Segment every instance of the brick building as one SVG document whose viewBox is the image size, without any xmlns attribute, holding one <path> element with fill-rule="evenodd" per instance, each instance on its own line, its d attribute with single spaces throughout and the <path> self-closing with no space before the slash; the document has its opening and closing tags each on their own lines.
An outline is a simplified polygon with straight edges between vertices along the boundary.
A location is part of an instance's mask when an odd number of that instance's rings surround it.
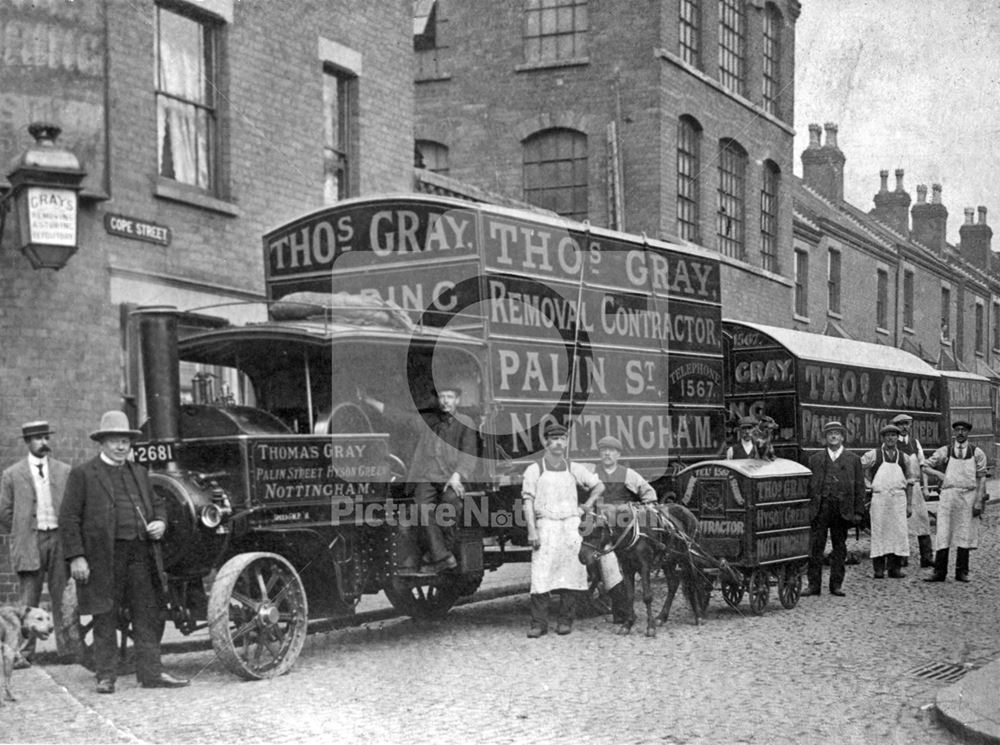
<svg viewBox="0 0 1000 745">
<path fill-rule="evenodd" d="M 723 288 L 727 314 L 778 324 L 786 321 L 791 304 L 794 47 L 798 1 L 672 0 L 656 3 L 615 3 L 598 0 L 528 0 L 522 3 L 497 3 L 484 0 L 416 0 L 416 143 L 424 166 L 480 188 L 550 208 L 559 214 L 630 232 L 688 241 L 719 251 L 724 258 Z M 773 299 L 762 307 L 759 296 Z"/>
<path fill-rule="evenodd" d="M 78 250 L 59 271 L 33 269 L 16 247 L 15 219 L 7 219 L 0 254 L 0 309 L 4 341 L 0 359 L 0 463 L 5 467 L 24 455 L 20 423 L 44 417 L 53 425 L 55 456 L 78 463 L 95 452 L 87 436 L 104 410 L 123 406 L 140 422 L 142 399 L 134 373 L 136 351 L 127 329 L 127 309 L 137 305 L 169 304 L 188 309 L 263 298 L 262 233 L 273 226 L 345 195 L 411 189 L 413 153 L 412 8 L 409 0 L 333 1 L 295 4 L 225 0 L 164 0 L 153 3 L 89 0 L 34 2 L 0 0 L 0 162 L 10 163 L 31 145 L 26 126 L 37 119 L 53 122 L 63 129 L 58 144 L 74 153 L 87 173 L 80 209 Z M 0 602 L 13 590 L 5 544 L 0 545 Z M 236 319 L 257 317 L 234 304 L 210 312 Z M 0 173 L 0 192 L 9 186 Z"/>
<path fill-rule="evenodd" d="M 1000 265 L 992 249 L 992 231 L 987 222 L 987 207 L 965 208 L 958 246 L 946 242 L 948 213 L 940 184 L 917 185 L 915 203 L 904 185 L 904 170 L 896 169 L 894 187 L 890 188 L 888 170 L 881 171 L 879 189 L 873 196 L 873 207 L 867 212 L 843 200 L 844 155 L 839 146 L 837 125 L 809 124 L 810 142 L 801 154 L 804 178 L 794 180 L 795 223 L 794 228 L 795 276 L 794 313 L 787 326 L 820 333 L 832 334 L 904 348 L 943 369 L 962 369 L 996 379 L 1000 368 Z"/>
</svg>

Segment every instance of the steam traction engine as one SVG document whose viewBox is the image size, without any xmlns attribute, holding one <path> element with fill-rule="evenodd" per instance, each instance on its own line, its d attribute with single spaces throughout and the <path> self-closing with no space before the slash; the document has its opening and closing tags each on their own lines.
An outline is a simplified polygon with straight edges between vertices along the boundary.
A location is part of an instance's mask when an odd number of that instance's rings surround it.
<svg viewBox="0 0 1000 745">
<path fill-rule="evenodd" d="M 478 343 L 440 331 L 412 330 L 403 319 L 380 313 L 360 324 L 332 317 L 328 309 L 286 302 L 272 311 L 284 320 L 237 327 L 220 324 L 178 341 L 178 311 L 165 308 L 140 309 L 134 316 L 139 326 L 148 417 L 134 451 L 138 461 L 150 468 L 153 484 L 168 504 L 169 528 L 162 548 L 170 617 L 184 634 L 208 625 L 214 649 L 230 670 L 250 680 L 281 675 L 293 665 L 303 645 L 309 618 L 350 618 L 363 594 L 384 591 L 395 607 L 412 616 L 444 614 L 461 596 L 474 592 L 484 575 L 482 529 L 459 524 L 454 551 L 460 570 L 432 577 L 403 579 L 395 576 L 395 545 L 406 465 L 399 456 L 415 443 L 393 429 L 395 420 L 373 421 L 374 413 L 357 402 L 356 390 L 365 389 L 412 419 L 434 403 L 433 366 L 461 379 L 471 402 L 476 402 L 481 378 Z M 200 382 L 211 376 L 232 381 L 225 396 L 192 390 L 197 402 L 181 403 L 180 366 Z"/>
</svg>

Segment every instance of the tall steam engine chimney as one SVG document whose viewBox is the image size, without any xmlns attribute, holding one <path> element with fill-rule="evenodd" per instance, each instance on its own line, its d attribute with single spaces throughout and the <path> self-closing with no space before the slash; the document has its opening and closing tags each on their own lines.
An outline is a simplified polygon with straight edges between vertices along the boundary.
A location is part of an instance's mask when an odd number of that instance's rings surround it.
<svg viewBox="0 0 1000 745">
<path fill-rule="evenodd" d="M 172 306 L 155 306 L 139 309 L 134 313 L 138 318 L 146 403 L 149 425 L 149 437 L 154 440 L 178 441 L 180 437 L 180 389 L 177 323 L 177 310 Z"/>
</svg>

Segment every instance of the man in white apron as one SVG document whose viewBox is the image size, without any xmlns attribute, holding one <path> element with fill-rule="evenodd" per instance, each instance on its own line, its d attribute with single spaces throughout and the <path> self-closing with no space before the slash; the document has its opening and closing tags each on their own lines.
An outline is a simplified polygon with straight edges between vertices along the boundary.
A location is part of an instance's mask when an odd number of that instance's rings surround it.
<svg viewBox="0 0 1000 745">
<path fill-rule="evenodd" d="M 541 460 L 528 466 L 523 476 L 522 493 L 528 540 L 532 547 L 530 599 L 531 605 L 531 625 L 527 634 L 528 638 L 537 638 L 547 633 L 550 595 L 554 590 L 560 593 L 560 606 L 556 633 L 562 635 L 571 633 L 577 597 L 588 588 L 587 569 L 578 559 L 582 539 L 579 532 L 580 517 L 591 508 L 604 491 L 604 486 L 596 474 L 581 464 L 570 462 L 566 456 L 568 441 L 566 427 L 552 422 L 544 429 L 545 453 Z M 583 506 L 578 503 L 577 486 L 588 489 L 589 495 Z"/>
<path fill-rule="evenodd" d="M 871 525 L 871 554 L 875 579 L 884 579 L 887 565 L 889 578 L 902 578 L 906 576 L 901 570 L 902 560 L 909 552 L 907 519 L 911 513 L 911 488 L 917 477 L 912 468 L 912 459 L 898 447 L 899 427 L 890 423 L 880 430 L 882 447 L 866 452 L 861 460 L 872 489 L 872 498 L 870 507 Z"/>
<path fill-rule="evenodd" d="M 950 546 L 954 544 L 957 548 L 955 580 L 968 583 L 970 550 L 978 547 L 980 517 L 986 502 L 986 477 L 987 459 L 982 450 L 967 441 L 973 425 L 966 420 L 957 420 L 952 423 L 955 443 L 940 448 L 924 463 L 923 470 L 942 479 L 939 507 L 937 515 L 936 552 L 933 574 L 924 581 L 941 582 L 946 580 Z"/>
<path fill-rule="evenodd" d="M 912 485 L 911 494 L 912 514 L 909 521 L 911 530 L 917 535 L 921 569 L 934 566 L 934 558 L 928 512 L 924 495 L 927 487 L 927 476 L 921 472 L 925 457 L 922 445 L 911 431 L 912 416 L 902 413 L 892 419 L 891 423 L 900 428 L 900 434 L 898 447 L 910 456 L 912 469 L 920 479 Z"/>
</svg>

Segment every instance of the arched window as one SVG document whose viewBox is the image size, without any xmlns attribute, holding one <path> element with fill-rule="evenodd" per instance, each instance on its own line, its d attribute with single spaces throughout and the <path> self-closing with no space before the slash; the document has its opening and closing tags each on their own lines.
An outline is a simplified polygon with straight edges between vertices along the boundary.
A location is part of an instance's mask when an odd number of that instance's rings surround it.
<svg viewBox="0 0 1000 745">
<path fill-rule="evenodd" d="M 693 242 L 699 242 L 699 202 L 700 145 L 701 135 L 701 128 L 696 120 L 688 116 L 682 116 L 678 123 L 677 146 L 677 231 L 680 237 Z"/>
<path fill-rule="evenodd" d="M 554 128 L 534 134 L 523 141 L 523 166 L 524 200 L 530 203 L 553 211 L 563 216 L 582 221 L 588 217 L 588 160 L 586 135 L 578 131 L 562 128 Z"/>
<path fill-rule="evenodd" d="M 449 171 L 448 147 L 440 143 L 428 140 L 416 140 L 416 147 L 420 157 L 419 166 L 437 174 L 447 175 Z"/>
<path fill-rule="evenodd" d="M 719 144 L 718 178 L 717 246 L 720 253 L 738 259 L 744 259 L 745 213 L 745 177 L 747 157 L 745 150 L 734 140 L 724 139 Z"/>
<path fill-rule="evenodd" d="M 776 6 L 769 3 L 766 8 L 763 20 L 763 53 L 762 76 L 762 96 L 764 109 L 769 113 L 776 116 L 780 115 L 781 81 L 780 68 L 781 52 L 781 38 L 782 16 Z"/>
<path fill-rule="evenodd" d="M 701 54 L 701 0 L 679 0 L 679 48 L 681 58 L 687 63 L 699 69 L 702 67 Z"/>
<path fill-rule="evenodd" d="M 760 201 L 761 258 L 762 268 L 774 272 L 778 271 L 777 253 L 778 235 L 778 199 L 780 180 L 780 170 L 774 162 L 769 160 L 764 163 L 761 188 Z"/>
<path fill-rule="evenodd" d="M 744 95 L 746 32 L 746 20 L 744 0 L 719 0 L 719 81 L 726 88 L 738 94 Z"/>
</svg>

